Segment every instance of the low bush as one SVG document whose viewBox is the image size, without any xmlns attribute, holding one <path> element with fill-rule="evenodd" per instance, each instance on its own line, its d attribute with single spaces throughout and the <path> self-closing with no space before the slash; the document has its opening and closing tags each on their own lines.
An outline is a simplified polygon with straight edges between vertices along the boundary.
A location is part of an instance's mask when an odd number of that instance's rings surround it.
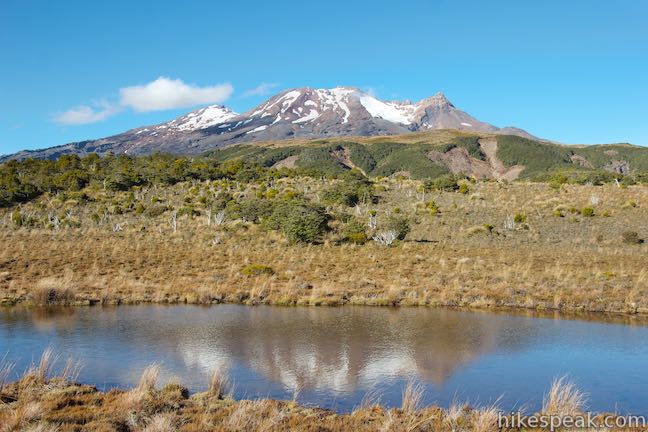
<svg viewBox="0 0 648 432">
<path fill-rule="evenodd" d="M 366 233 L 366 229 L 365 224 L 354 218 L 352 218 L 344 225 L 343 230 L 344 240 L 347 242 L 357 244 L 363 244 L 368 241 L 368 237 Z"/>
<path fill-rule="evenodd" d="M 336 184 L 323 192 L 321 196 L 323 202 L 330 204 L 339 204 L 352 207 L 362 201 L 367 202 L 371 202 L 373 197 L 371 185 L 365 181 L 355 180 L 350 181 L 344 181 Z"/>
<path fill-rule="evenodd" d="M 581 215 L 584 217 L 593 217 L 595 214 L 594 209 L 591 207 L 583 207 L 581 211 Z"/>
<path fill-rule="evenodd" d="M 271 275 L 275 273 L 271 267 L 259 264 L 251 264 L 244 267 L 241 271 L 242 274 L 248 276 L 257 276 L 265 274 L 267 275 Z"/>
<path fill-rule="evenodd" d="M 276 205 L 266 223 L 267 227 L 280 231 L 292 242 L 300 242 L 311 243 L 316 241 L 324 232 L 327 226 L 328 216 L 323 207 L 303 201 L 286 201 Z"/>
<path fill-rule="evenodd" d="M 640 238 L 638 233 L 637 232 L 628 230 L 623 232 L 622 235 L 623 242 L 627 244 L 640 244 L 644 242 L 644 240 Z"/>
<path fill-rule="evenodd" d="M 436 202 L 432 200 L 426 203 L 426 207 L 429 211 L 431 215 L 435 215 L 440 213 L 440 210 Z"/>
<path fill-rule="evenodd" d="M 410 231 L 410 225 L 408 219 L 398 216 L 391 216 L 388 220 L 386 224 L 386 230 L 395 232 L 397 240 L 403 240 L 407 235 Z"/>
</svg>

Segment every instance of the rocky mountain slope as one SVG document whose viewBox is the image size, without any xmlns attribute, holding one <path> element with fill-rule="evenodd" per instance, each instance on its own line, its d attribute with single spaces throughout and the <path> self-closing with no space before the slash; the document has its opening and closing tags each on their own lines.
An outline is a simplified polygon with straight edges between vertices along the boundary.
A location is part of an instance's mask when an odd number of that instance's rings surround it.
<svg viewBox="0 0 648 432">
<path fill-rule="evenodd" d="M 238 114 L 222 106 L 207 106 L 166 123 L 138 128 L 110 137 L 73 143 L 41 150 L 23 151 L 0 160 L 32 158 L 55 158 L 65 154 L 111 153 L 136 155 L 164 152 L 179 154 L 197 154 L 230 144 L 298 138 L 321 138 L 337 136 L 363 136 L 398 135 L 410 132 L 443 129 L 453 129 L 472 132 L 505 134 L 533 138 L 530 134 L 518 128 L 499 128 L 481 121 L 458 109 L 441 93 L 417 102 L 382 101 L 363 91 L 347 87 L 338 87 L 331 89 L 300 88 L 281 92 L 245 114 Z"/>
</svg>

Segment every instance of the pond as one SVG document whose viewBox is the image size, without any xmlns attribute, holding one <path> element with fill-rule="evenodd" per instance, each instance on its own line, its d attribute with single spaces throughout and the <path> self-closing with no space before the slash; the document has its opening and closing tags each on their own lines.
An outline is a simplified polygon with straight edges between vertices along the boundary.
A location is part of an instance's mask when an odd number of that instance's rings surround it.
<svg viewBox="0 0 648 432">
<path fill-rule="evenodd" d="M 16 364 L 15 372 L 22 372 L 50 346 L 62 361 L 68 356 L 84 364 L 78 379 L 102 389 L 134 386 L 146 367 L 154 362 L 161 366 L 161 383 L 174 378 L 192 391 L 205 390 L 213 370 L 227 371 L 236 398 L 270 397 L 290 400 L 296 393 L 298 402 L 345 411 L 354 410 L 367 394 L 378 395 L 383 406 L 399 406 L 403 388 L 411 378 L 425 387 L 425 403 L 448 406 L 455 401 L 481 406 L 496 402 L 505 411 L 525 407 L 528 412 L 539 409 L 552 380 L 565 374 L 589 395 L 589 409 L 648 415 L 648 326 L 519 315 L 424 308 L 385 308 L 363 307 L 319 308 L 250 307 L 233 305 L 203 306 L 139 306 L 69 308 L 34 308 L 16 307 L 0 309 L 0 358 Z"/>
</svg>

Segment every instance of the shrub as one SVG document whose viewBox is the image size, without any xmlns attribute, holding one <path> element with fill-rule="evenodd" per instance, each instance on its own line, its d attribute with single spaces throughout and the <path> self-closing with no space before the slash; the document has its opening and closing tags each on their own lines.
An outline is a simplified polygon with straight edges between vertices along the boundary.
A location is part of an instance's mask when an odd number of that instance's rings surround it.
<svg viewBox="0 0 648 432">
<path fill-rule="evenodd" d="M 453 175 L 442 175 L 433 180 L 424 182 L 426 190 L 455 191 L 460 187 L 457 181 L 457 177 Z"/>
<path fill-rule="evenodd" d="M 160 205 L 156 205 L 145 209 L 145 214 L 150 217 L 156 217 L 161 215 L 168 210 L 167 206 Z"/>
<path fill-rule="evenodd" d="M 270 216 L 272 213 L 273 204 L 269 201 L 264 199 L 252 199 L 241 202 L 239 205 L 238 214 L 242 219 L 256 223 Z"/>
<path fill-rule="evenodd" d="M 195 207 L 188 205 L 190 206 L 184 206 L 179 209 L 177 215 L 179 217 L 183 215 L 187 215 L 192 218 L 200 215 L 200 212 L 194 208 Z"/>
<path fill-rule="evenodd" d="M 469 188 L 467 184 L 465 183 L 461 183 L 457 191 L 462 194 L 466 194 L 469 192 Z"/>
<path fill-rule="evenodd" d="M 343 229 L 343 233 L 345 241 L 356 244 L 363 244 L 367 242 L 368 238 L 365 229 L 365 225 L 358 220 L 354 218 L 347 222 Z"/>
<path fill-rule="evenodd" d="M 345 240 L 350 243 L 361 245 L 365 244 L 368 240 L 368 237 L 366 233 L 353 233 L 346 236 Z"/>
<path fill-rule="evenodd" d="M 365 181 L 344 181 L 333 186 L 322 193 L 322 201 L 331 204 L 340 204 L 352 207 L 359 203 L 362 199 L 371 202 L 372 198 L 372 193 L 371 189 Z"/>
<path fill-rule="evenodd" d="M 19 209 L 15 209 L 11 214 L 11 220 L 14 225 L 18 227 L 22 226 L 23 224 L 23 218 L 21 213 Z"/>
<path fill-rule="evenodd" d="M 631 231 L 627 230 L 629 231 L 624 231 L 622 234 L 622 238 L 624 242 L 624 243 L 631 244 L 639 244 L 643 243 L 643 239 L 640 238 L 638 233 L 634 231 Z"/>
<path fill-rule="evenodd" d="M 142 203 L 138 203 L 136 206 L 135 211 L 136 214 L 140 215 L 144 213 L 145 209 L 145 208 Z"/>
<path fill-rule="evenodd" d="M 263 265 L 257 264 L 251 264 L 244 267 L 241 271 L 242 274 L 248 276 L 258 276 L 264 274 L 271 275 L 275 273 L 271 267 Z"/>
<path fill-rule="evenodd" d="M 514 216 L 514 222 L 517 223 L 523 223 L 527 221 L 527 217 L 526 214 L 522 213 L 516 213 Z"/>
<path fill-rule="evenodd" d="M 430 214 L 435 215 L 441 212 L 436 202 L 434 201 L 430 201 L 426 203 L 426 208 L 429 210 Z"/>
<path fill-rule="evenodd" d="M 387 231 L 391 231 L 395 233 L 397 239 L 402 240 L 405 238 L 410 231 L 410 226 L 409 222 L 406 218 L 398 216 L 391 216 L 388 220 L 386 226 Z"/>
<path fill-rule="evenodd" d="M 581 215 L 585 217 L 593 217 L 595 214 L 594 209 L 591 207 L 583 207 L 581 211 Z"/>
<path fill-rule="evenodd" d="M 375 234 L 372 239 L 380 245 L 388 247 L 392 245 L 397 238 L 397 232 L 389 230 L 391 231 L 382 231 Z"/>
<path fill-rule="evenodd" d="M 328 217 L 323 207 L 310 204 L 311 203 L 296 201 L 286 201 L 275 206 L 272 213 L 268 219 L 266 224 L 269 228 L 279 230 L 292 242 L 305 242 L 310 243 L 316 241 L 325 230 Z"/>
</svg>

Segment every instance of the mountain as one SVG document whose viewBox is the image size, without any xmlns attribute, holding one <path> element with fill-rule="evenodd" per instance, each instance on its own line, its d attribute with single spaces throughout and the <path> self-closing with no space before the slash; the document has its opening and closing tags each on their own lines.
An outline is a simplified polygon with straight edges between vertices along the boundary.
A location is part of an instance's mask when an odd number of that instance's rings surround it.
<svg viewBox="0 0 648 432">
<path fill-rule="evenodd" d="M 55 158 L 65 154 L 109 153 L 138 155 L 159 152 L 182 154 L 196 154 L 228 144 L 289 139 L 298 137 L 319 138 L 337 136 L 363 136 L 398 135 L 410 132 L 444 129 L 513 135 L 529 138 L 535 138 L 523 130 L 515 128 L 499 128 L 481 121 L 458 109 L 441 93 L 414 103 L 407 101 L 383 101 L 358 89 L 346 87 L 338 87 L 331 89 L 300 88 L 281 92 L 255 108 L 243 114 L 236 113 L 223 106 L 210 106 L 197 110 L 171 121 L 157 125 L 138 128 L 106 138 L 77 142 L 41 150 L 23 151 L 0 159 Z"/>
</svg>

